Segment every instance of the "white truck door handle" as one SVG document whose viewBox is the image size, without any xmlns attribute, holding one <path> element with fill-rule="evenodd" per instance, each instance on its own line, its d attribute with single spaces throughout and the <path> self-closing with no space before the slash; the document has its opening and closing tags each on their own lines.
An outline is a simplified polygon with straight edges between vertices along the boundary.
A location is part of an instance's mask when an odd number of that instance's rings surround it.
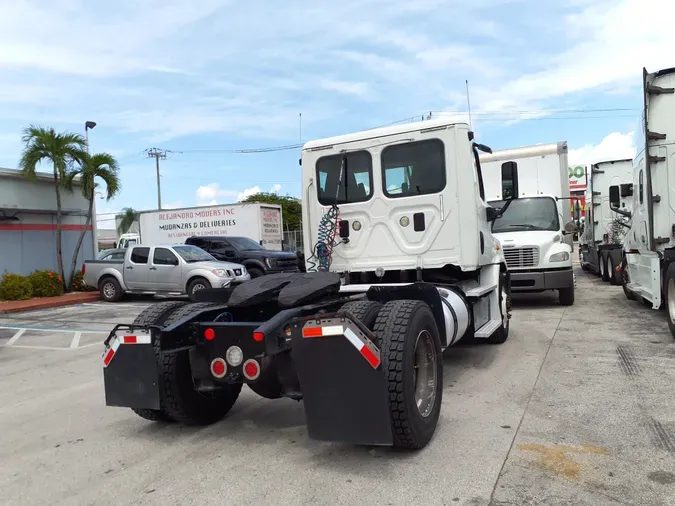
<svg viewBox="0 0 675 506">
<path fill-rule="evenodd" d="M 133 266 L 127 266 L 126 269 L 132 270 L 133 268 Z"/>
</svg>

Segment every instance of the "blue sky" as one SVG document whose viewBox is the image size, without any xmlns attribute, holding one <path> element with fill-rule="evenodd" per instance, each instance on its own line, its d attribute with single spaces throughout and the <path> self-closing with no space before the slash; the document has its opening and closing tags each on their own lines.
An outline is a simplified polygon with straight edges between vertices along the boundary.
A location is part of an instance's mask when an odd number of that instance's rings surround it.
<svg viewBox="0 0 675 506">
<path fill-rule="evenodd" d="M 162 201 L 166 207 L 235 202 L 241 195 L 270 190 L 298 196 L 300 192 L 299 150 L 241 155 L 213 151 L 286 145 L 373 127 L 431 113 L 466 120 L 465 79 L 470 83 L 474 128 L 480 141 L 495 149 L 568 140 L 574 164 L 605 156 L 632 156 L 634 131 L 639 128 L 642 66 L 652 70 L 675 65 L 675 32 L 671 28 L 675 7 L 668 0 L 572 0 L 550 1 L 487 0 L 461 1 L 423 0 L 260 1 L 200 0 L 88 2 L 81 0 L 16 0 L 0 5 L 0 167 L 16 167 L 21 148 L 20 130 L 30 123 L 81 132 L 87 119 L 99 124 L 89 135 L 92 152 L 107 151 L 119 157 L 123 190 L 112 202 L 96 201 L 99 213 L 114 212 L 128 205 L 140 210 L 156 207 L 155 164 L 143 151 L 152 147 L 173 150 L 162 164 Z"/>
</svg>

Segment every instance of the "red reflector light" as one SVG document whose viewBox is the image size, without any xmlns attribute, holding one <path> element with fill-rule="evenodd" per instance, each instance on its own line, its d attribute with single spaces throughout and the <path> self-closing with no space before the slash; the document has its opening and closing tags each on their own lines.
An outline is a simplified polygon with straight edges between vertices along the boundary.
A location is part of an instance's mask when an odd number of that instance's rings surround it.
<svg viewBox="0 0 675 506">
<path fill-rule="evenodd" d="M 112 359 L 115 353 L 115 350 L 112 348 L 110 348 L 106 354 L 104 358 L 104 366 L 108 366 Z"/>
<path fill-rule="evenodd" d="M 264 340 L 264 333 L 262 332 L 254 332 L 253 334 L 253 338 L 255 341 L 260 342 Z"/>
<path fill-rule="evenodd" d="M 221 378 L 225 376 L 227 369 L 225 362 L 222 358 L 217 358 L 212 361 L 211 366 L 211 371 L 213 375 L 218 378 Z"/>
<path fill-rule="evenodd" d="M 137 336 L 124 336 L 124 338 L 123 339 L 125 344 L 136 344 L 137 342 Z"/>
<path fill-rule="evenodd" d="M 213 340 L 215 337 L 215 333 L 214 329 L 210 328 L 207 328 L 204 332 L 204 336 L 206 340 Z"/>
<path fill-rule="evenodd" d="M 252 380 L 257 379 L 260 373 L 260 367 L 258 363 L 253 359 L 249 359 L 244 363 L 243 370 L 244 375 L 247 379 Z"/>
<path fill-rule="evenodd" d="M 323 332 L 323 331 L 322 327 L 310 327 L 306 328 L 303 328 L 303 329 L 302 333 L 304 338 L 315 337 L 321 337 Z"/>
</svg>

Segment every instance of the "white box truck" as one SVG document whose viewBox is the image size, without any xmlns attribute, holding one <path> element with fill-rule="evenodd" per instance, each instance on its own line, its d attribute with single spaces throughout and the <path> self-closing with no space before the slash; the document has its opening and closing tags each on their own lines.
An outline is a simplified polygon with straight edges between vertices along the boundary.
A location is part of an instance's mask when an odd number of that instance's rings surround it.
<svg viewBox="0 0 675 506">
<path fill-rule="evenodd" d="M 567 158 L 568 149 L 566 141 L 550 144 L 497 151 L 481 154 L 480 159 L 485 181 L 486 200 L 494 207 L 501 207 L 504 201 L 518 191 L 518 199 L 513 200 L 501 217 L 494 221 L 492 230 L 501 243 L 508 268 L 512 274 L 512 291 L 541 292 L 548 290 L 558 290 L 560 304 L 571 306 L 574 302 L 574 277 L 572 263 L 572 250 L 573 234 L 576 228 L 570 217 L 569 172 Z M 504 175 L 516 173 L 515 179 L 505 179 Z"/>
<path fill-rule="evenodd" d="M 583 270 L 595 272 L 600 275 L 603 281 L 615 284 L 620 284 L 620 276 L 616 268 L 621 265 L 623 240 L 630 225 L 628 216 L 632 210 L 633 188 L 632 180 L 633 166 L 631 159 L 605 161 L 593 164 L 590 168 L 586 195 L 587 217 L 584 226 L 580 263 Z M 610 191 L 619 193 L 619 203 L 615 211 L 610 206 Z"/>
<path fill-rule="evenodd" d="M 125 248 L 133 244 L 164 245 L 183 244 L 188 237 L 203 236 L 240 236 L 247 237 L 257 242 L 269 250 L 282 251 L 283 230 L 282 209 L 280 205 L 257 203 L 236 204 L 148 211 L 139 212 L 139 222 L 133 224 L 129 232 L 120 236 L 117 247 Z"/>
<path fill-rule="evenodd" d="M 631 214 L 631 226 L 624 240 L 624 256 L 621 269 L 624 292 L 629 299 L 641 300 L 657 310 L 666 304 L 670 331 L 675 338 L 675 110 L 675 67 L 650 73 L 643 69 L 643 92 L 644 104 L 642 129 L 638 130 L 643 137 L 637 140 L 638 154 L 633 163 L 633 210 Z M 609 197 L 613 209 L 620 204 L 616 191 Z"/>
</svg>

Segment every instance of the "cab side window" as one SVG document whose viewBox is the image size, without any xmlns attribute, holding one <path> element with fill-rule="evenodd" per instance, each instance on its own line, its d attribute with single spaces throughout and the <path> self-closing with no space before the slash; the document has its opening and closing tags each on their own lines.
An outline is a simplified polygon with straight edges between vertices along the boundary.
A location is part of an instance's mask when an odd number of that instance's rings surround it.
<svg viewBox="0 0 675 506">
<path fill-rule="evenodd" d="M 148 264 L 149 252 L 150 248 L 146 247 L 135 247 L 132 251 L 131 257 L 130 259 L 132 263 L 139 264 Z"/>
</svg>

